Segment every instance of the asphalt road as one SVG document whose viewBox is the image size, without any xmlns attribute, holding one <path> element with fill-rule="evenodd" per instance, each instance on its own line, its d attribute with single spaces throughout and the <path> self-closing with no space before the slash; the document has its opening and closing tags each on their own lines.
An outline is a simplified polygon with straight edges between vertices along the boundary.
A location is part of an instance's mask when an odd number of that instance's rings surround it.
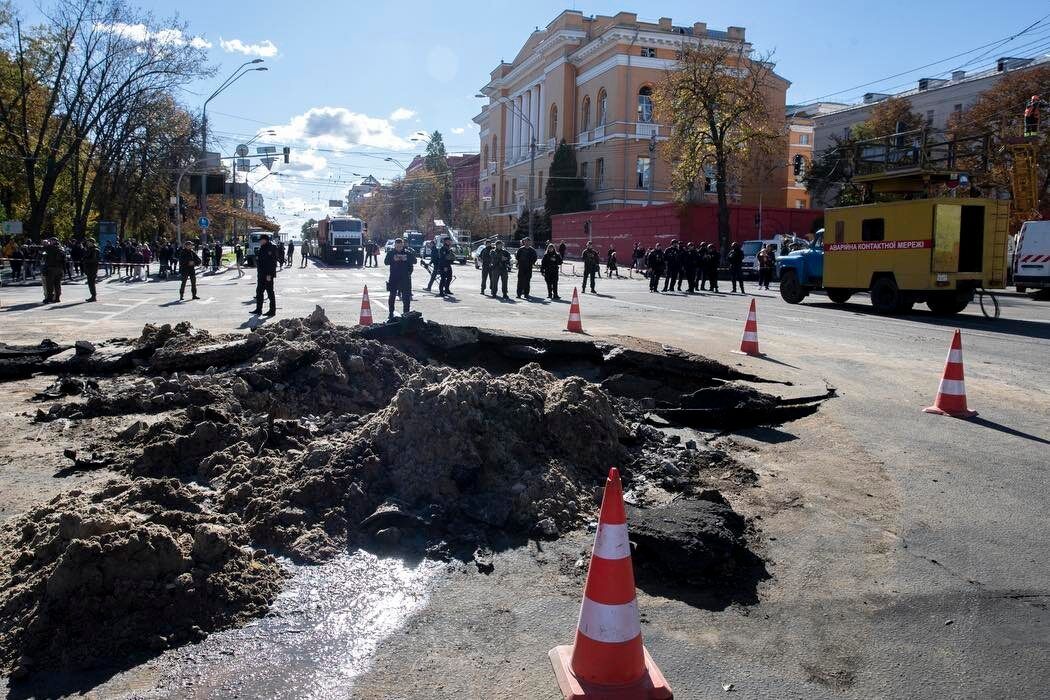
<svg viewBox="0 0 1050 700">
<path fill-rule="evenodd" d="M 792 385 L 783 391 L 804 393 L 827 382 L 840 393 L 814 416 L 778 430 L 753 431 L 736 439 L 749 449 L 762 486 L 732 505 L 761 519 L 760 546 L 774 577 L 759 585 L 759 603 L 712 610 L 645 591 L 640 597 L 647 645 L 682 698 L 725 696 L 725 682 L 743 697 L 914 697 L 929 698 L 1044 697 L 1050 678 L 1050 554 L 1048 494 L 1050 303 L 1013 296 L 1001 297 L 1002 318 L 986 320 L 975 308 L 948 320 L 920 311 L 891 319 L 872 314 L 865 296 L 841 307 L 816 294 L 801 305 L 789 306 L 775 294 L 651 294 L 642 279 L 601 280 L 596 295 L 582 295 L 583 328 L 595 336 L 633 335 L 675 345 Z M 557 697 L 544 648 L 570 641 L 578 603 L 576 584 L 540 571 L 521 552 L 499 555 L 497 569 L 518 575 L 446 581 L 407 630 L 379 646 L 377 662 L 353 695 L 364 697 Z M 143 323 L 188 321 L 211 332 L 253 327 L 254 270 L 239 279 L 235 270 L 200 278 L 200 301 L 179 303 L 176 282 L 104 283 L 97 304 L 82 304 L 83 285 L 67 287 L 61 304 L 41 307 L 39 287 L 0 289 L 0 340 L 10 342 L 138 335 Z M 514 274 L 508 301 L 478 295 L 479 272 L 457 267 L 453 299 L 417 292 L 414 308 L 433 320 L 550 335 L 563 334 L 574 277 L 562 277 L 562 302 L 514 300 Z M 279 273 L 278 317 L 308 314 L 319 303 L 336 323 L 356 322 L 363 284 L 368 284 L 374 316 L 386 316 L 385 269 L 335 269 L 312 265 Z M 967 422 L 921 413 L 932 402 L 954 328 L 962 328 L 967 392 L 980 417 Z M 757 299 L 762 359 L 735 355 L 750 298 Z M 543 293 L 542 279 L 535 275 L 532 292 Z"/>
</svg>

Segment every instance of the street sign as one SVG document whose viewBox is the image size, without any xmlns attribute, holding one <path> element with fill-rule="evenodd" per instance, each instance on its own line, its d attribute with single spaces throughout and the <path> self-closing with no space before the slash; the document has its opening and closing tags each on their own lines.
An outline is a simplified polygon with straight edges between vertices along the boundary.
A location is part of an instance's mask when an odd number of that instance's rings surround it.
<svg viewBox="0 0 1050 700">
<path fill-rule="evenodd" d="M 238 171 L 242 172 L 246 172 L 250 171 L 251 167 L 250 159 L 245 158 L 241 158 L 236 161 L 236 167 Z"/>
<path fill-rule="evenodd" d="M 248 146 L 243 144 L 239 144 L 236 149 L 235 154 L 243 158 L 248 155 L 249 151 Z"/>
<path fill-rule="evenodd" d="M 262 155 L 274 154 L 278 151 L 275 146 L 257 146 L 256 150 L 257 154 Z"/>
<path fill-rule="evenodd" d="M 277 159 L 273 157 L 265 157 L 260 159 L 260 162 L 269 170 L 271 170 L 273 166 Z"/>
<path fill-rule="evenodd" d="M 328 202 L 329 207 L 337 208 L 341 208 L 344 204 L 343 200 L 331 200 L 331 198 Z"/>
<path fill-rule="evenodd" d="M 200 228 L 205 229 L 209 227 L 210 223 L 209 219 L 205 216 L 201 216 L 198 220 L 198 224 Z"/>
</svg>

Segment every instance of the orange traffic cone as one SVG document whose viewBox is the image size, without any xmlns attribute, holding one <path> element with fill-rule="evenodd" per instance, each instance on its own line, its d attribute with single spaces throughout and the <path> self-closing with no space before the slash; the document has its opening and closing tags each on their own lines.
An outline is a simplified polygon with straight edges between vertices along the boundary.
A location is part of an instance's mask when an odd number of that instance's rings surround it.
<svg viewBox="0 0 1050 700">
<path fill-rule="evenodd" d="M 617 468 L 611 468 L 607 479 L 574 644 L 554 647 L 549 654 L 560 689 L 567 700 L 581 700 L 585 698 L 665 700 L 674 696 L 661 672 L 643 645 L 621 484 Z"/>
<path fill-rule="evenodd" d="M 746 354 L 752 356 L 763 356 L 759 349 L 757 324 L 756 301 L 752 298 L 742 337 L 740 348 L 737 354 Z"/>
<path fill-rule="evenodd" d="M 373 322 L 368 293 L 367 285 L 364 287 L 359 320 L 359 325 L 364 326 L 370 326 Z"/>
<path fill-rule="evenodd" d="M 977 412 L 968 409 L 965 390 L 961 341 L 961 332 L 957 329 L 954 334 L 935 401 L 933 406 L 923 409 L 924 412 L 961 418 L 967 418 L 976 416 Z"/>
<path fill-rule="evenodd" d="M 571 332 L 583 333 L 582 321 L 578 294 L 575 286 L 569 312 L 567 330 Z"/>
</svg>

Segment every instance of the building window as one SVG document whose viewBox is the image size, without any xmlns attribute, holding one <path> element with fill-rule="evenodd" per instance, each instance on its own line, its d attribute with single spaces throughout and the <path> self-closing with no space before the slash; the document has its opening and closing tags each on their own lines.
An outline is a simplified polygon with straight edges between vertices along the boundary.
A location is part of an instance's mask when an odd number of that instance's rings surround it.
<svg viewBox="0 0 1050 700">
<path fill-rule="evenodd" d="M 651 47 L 641 47 L 641 57 L 647 57 L 656 58 L 656 49 Z"/>
<path fill-rule="evenodd" d="M 957 114 L 962 112 L 964 106 L 960 103 L 958 103 L 954 105 L 953 110 Z"/>
<path fill-rule="evenodd" d="M 488 167 L 487 166 L 489 158 L 489 152 L 488 145 L 483 146 L 482 158 L 482 162 L 481 164 L 482 168 Z"/>
<path fill-rule="evenodd" d="M 558 113 L 557 104 L 551 106 L 550 113 L 550 118 L 549 122 L 550 126 L 549 131 L 549 138 L 556 139 L 558 134 Z"/>
<path fill-rule="evenodd" d="M 795 199 L 795 208 L 801 209 L 804 208 L 804 200 L 799 199 Z"/>
<path fill-rule="evenodd" d="M 581 131 L 584 132 L 588 131 L 590 127 L 590 112 L 591 104 L 589 96 L 584 96 L 581 108 Z"/>
<path fill-rule="evenodd" d="M 799 135 L 799 145 L 810 145 L 810 134 L 804 133 Z"/>
<path fill-rule="evenodd" d="M 605 173 L 604 164 L 604 158 L 600 158 L 595 161 L 595 169 L 596 189 L 604 189 L 604 177 Z"/>
<path fill-rule="evenodd" d="M 642 189 L 646 189 L 649 187 L 650 179 L 650 159 L 647 157 L 638 157 L 636 170 L 637 176 L 637 188 Z"/>
<path fill-rule="evenodd" d="M 866 219 L 862 220 L 862 225 L 861 229 L 862 235 L 862 241 L 884 241 L 884 218 L 878 218 L 876 219 Z"/>
<path fill-rule="evenodd" d="M 932 124 L 934 120 L 935 116 L 935 110 L 928 110 L 926 113 L 926 120 L 927 124 Z"/>
<path fill-rule="evenodd" d="M 639 91 L 638 95 L 637 116 L 638 122 L 645 123 L 651 123 L 653 114 L 652 89 L 648 86 L 643 86 Z"/>
<path fill-rule="evenodd" d="M 587 182 L 589 175 L 589 163 L 584 162 L 580 164 L 580 178 Z"/>
<path fill-rule="evenodd" d="M 493 136 L 491 143 L 491 149 L 490 149 L 492 157 L 494 161 L 499 161 L 498 155 L 498 151 L 497 146 L 498 142 L 496 136 Z"/>
<path fill-rule="evenodd" d="M 851 135 L 851 127 L 848 126 L 843 128 L 843 138 L 846 139 L 850 139 Z"/>
<path fill-rule="evenodd" d="M 608 103 L 607 93 L 603 87 L 598 93 L 597 104 L 597 118 L 596 125 L 600 127 L 606 125 L 607 113 L 607 101 Z"/>
</svg>

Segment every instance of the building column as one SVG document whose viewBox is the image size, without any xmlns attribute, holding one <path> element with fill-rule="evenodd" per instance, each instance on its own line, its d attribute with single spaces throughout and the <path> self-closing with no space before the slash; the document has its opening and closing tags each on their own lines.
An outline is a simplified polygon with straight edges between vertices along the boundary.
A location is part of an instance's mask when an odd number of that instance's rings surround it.
<svg viewBox="0 0 1050 700">
<path fill-rule="evenodd" d="M 546 120 L 547 110 L 545 102 L 545 96 L 542 88 L 542 84 L 536 86 L 537 96 L 538 122 L 537 125 L 537 144 L 545 144 L 547 139 L 546 130 Z"/>
<path fill-rule="evenodd" d="M 524 95 L 520 94 L 517 99 L 516 104 L 516 111 L 515 115 L 516 123 L 516 139 L 517 143 L 516 156 L 516 160 L 520 162 L 522 155 L 522 145 L 524 141 L 523 136 L 523 121 L 521 117 L 524 107 Z"/>
<path fill-rule="evenodd" d="M 523 157 L 527 159 L 529 151 L 529 136 L 531 130 L 528 123 L 525 118 L 526 117 L 534 123 L 532 116 L 533 106 L 533 96 L 531 88 L 523 95 L 525 104 L 522 111 L 523 117 Z"/>
<path fill-rule="evenodd" d="M 506 127 L 505 128 L 506 133 L 504 139 L 506 150 L 506 162 L 509 163 L 513 159 L 514 147 L 515 119 L 512 110 L 509 105 L 504 105 L 505 118 L 504 119 Z M 514 102 L 511 99 L 511 104 Z"/>
</svg>

